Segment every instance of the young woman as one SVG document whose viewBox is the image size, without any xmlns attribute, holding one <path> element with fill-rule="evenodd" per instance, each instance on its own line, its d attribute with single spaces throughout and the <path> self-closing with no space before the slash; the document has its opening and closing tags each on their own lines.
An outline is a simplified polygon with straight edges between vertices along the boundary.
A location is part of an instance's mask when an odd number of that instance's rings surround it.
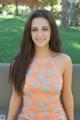
<svg viewBox="0 0 80 120">
<path fill-rule="evenodd" d="M 72 81 L 72 65 L 71 58 L 67 55 L 66 54 L 61 52 L 61 46 L 58 32 L 56 24 L 50 12 L 44 9 L 38 9 L 40 10 L 36 10 L 31 14 L 26 23 L 23 36 L 20 53 L 14 58 L 10 67 L 10 82 L 11 80 L 13 86 L 13 90 L 11 98 L 9 107 L 8 120 L 59 120 L 74 120 L 74 105 L 71 87 Z M 16 117 L 17 113 L 22 102 L 23 104 L 22 109 L 18 117 L 17 119 Z"/>
</svg>

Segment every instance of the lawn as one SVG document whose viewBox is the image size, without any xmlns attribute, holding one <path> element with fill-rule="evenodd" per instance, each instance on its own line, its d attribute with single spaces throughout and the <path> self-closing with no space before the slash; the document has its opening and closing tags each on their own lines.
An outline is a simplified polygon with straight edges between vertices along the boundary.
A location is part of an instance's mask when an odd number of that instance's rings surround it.
<svg viewBox="0 0 80 120">
<path fill-rule="evenodd" d="M 24 18 L 26 17 L 5 17 L 7 18 L 0 17 L 0 63 L 9 63 L 15 55 L 19 52 L 21 39 L 22 37 L 24 27 L 26 19 Z M 67 28 L 66 30 L 61 28 L 59 28 L 60 37 L 62 42 L 62 47 L 66 54 L 67 53 L 71 58 L 73 63 L 77 64 L 80 63 L 80 27 L 75 27 L 77 28 Z"/>
<path fill-rule="evenodd" d="M 61 28 L 62 29 L 59 29 L 61 39 L 62 43 L 63 49 L 65 52 L 66 53 L 71 57 L 73 63 L 76 64 L 80 64 L 80 27 L 76 27 L 78 28 L 69 28 L 65 30 Z"/>
</svg>

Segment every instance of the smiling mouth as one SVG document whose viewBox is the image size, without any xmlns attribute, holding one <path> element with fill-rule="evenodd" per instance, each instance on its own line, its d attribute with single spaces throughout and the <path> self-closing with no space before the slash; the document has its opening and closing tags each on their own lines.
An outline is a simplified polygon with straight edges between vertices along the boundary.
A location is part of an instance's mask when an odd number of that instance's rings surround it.
<svg viewBox="0 0 80 120">
<path fill-rule="evenodd" d="M 39 39 L 36 41 L 41 42 L 42 42 L 46 39 L 41 40 Z"/>
</svg>

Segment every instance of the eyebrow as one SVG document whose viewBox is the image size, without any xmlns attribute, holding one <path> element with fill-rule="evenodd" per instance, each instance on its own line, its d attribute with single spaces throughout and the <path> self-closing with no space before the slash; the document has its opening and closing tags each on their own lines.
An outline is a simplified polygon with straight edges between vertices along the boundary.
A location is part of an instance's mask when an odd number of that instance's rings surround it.
<svg viewBox="0 0 80 120">
<path fill-rule="evenodd" d="M 38 28 L 36 26 L 32 26 L 32 28 Z M 44 27 L 48 28 L 50 26 L 41 26 Z"/>
</svg>

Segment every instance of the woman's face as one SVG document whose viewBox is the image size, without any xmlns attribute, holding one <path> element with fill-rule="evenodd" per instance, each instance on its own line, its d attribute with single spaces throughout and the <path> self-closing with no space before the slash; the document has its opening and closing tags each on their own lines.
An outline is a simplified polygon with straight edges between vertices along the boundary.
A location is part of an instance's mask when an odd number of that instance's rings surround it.
<svg viewBox="0 0 80 120">
<path fill-rule="evenodd" d="M 51 34 L 51 30 L 49 22 L 44 18 L 42 17 L 38 17 L 40 18 L 35 18 L 32 20 L 31 29 L 31 33 L 32 39 L 36 47 L 44 47 L 49 45 L 49 42 Z"/>
</svg>

